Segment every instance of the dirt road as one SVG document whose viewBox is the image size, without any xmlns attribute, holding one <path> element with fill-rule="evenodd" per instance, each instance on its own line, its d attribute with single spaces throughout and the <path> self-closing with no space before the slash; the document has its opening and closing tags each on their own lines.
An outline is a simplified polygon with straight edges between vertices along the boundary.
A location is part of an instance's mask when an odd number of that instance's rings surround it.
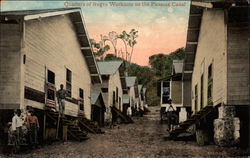
<svg viewBox="0 0 250 158">
<path fill-rule="evenodd" d="M 17 155 L 14 155 L 14 157 L 21 157 L 26 158 L 30 157 L 39 158 L 83 158 L 87 157 L 102 158 L 111 158 L 115 157 L 124 158 L 139 158 L 146 157 L 150 158 L 159 157 L 195 157 L 199 158 L 204 157 L 236 157 L 247 152 L 234 148 L 221 148 L 214 145 L 202 146 L 204 147 L 199 146 L 193 141 L 167 141 L 163 139 L 166 134 L 166 125 L 159 124 L 159 107 L 155 107 L 150 109 L 151 113 L 143 117 L 138 118 L 134 118 L 135 124 L 121 125 L 117 126 L 113 129 L 105 129 L 105 134 L 99 135 L 90 135 L 90 139 L 83 142 L 57 142 L 52 145 L 48 145 L 35 150 L 29 151 L 29 152 Z"/>
</svg>

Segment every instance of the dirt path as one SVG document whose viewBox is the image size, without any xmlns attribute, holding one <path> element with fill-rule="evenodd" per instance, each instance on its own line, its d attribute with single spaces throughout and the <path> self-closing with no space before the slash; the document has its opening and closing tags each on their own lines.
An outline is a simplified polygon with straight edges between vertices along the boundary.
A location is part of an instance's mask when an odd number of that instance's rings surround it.
<svg viewBox="0 0 250 158">
<path fill-rule="evenodd" d="M 163 139 L 166 134 L 166 126 L 159 124 L 159 107 L 149 109 L 152 111 L 148 115 L 141 118 L 134 118 L 135 122 L 134 124 L 123 125 L 117 126 L 113 129 L 105 129 L 105 134 L 99 135 L 90 135 L 90 139 L 83 142 L 66 142 L 64 143 L 60 142 L 37 149 L 24 154 L 14 155 L 14 157 L 22 157 L 26 158 L 30 157 L 39 158 L 83 158 L 87 157 L 102 158 L 102 157 L 107 158 L 119 157 L 120 158 L 139 158 L 146 157 L 150 158 L 159 157 L 195 157 L 199 158 L 204 157 L 233 157 L 243 154 L 243 152 L 235 148 L 219 148 L 214 145 L 202 146 L 204 147 L 199 146 L 193 141 L 167 141 Z"/>
</svg>

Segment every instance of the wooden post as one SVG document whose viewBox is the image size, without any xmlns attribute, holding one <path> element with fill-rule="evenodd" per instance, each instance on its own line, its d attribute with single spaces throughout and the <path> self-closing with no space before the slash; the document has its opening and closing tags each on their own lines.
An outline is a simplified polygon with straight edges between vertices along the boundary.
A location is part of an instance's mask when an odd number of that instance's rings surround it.
<svg viewBox="0 0 250 158">
<path fill-rule="evenodd" d="M 63 141 L 67 141 L 67 135 L 68 127 L 69 126 L 65 125 L 63 127 Z"/>
<path fill-rule="evenodd" d="M 45 140 L 46 136 L 46 113 L 44 109 L 44 113 L 43 126 L 43 140 Z"/>
<path fill-rule="evenodd" d="M 59 129 L 60 118 L 60 114 L 59 112 L 57 124 L 56 135 L 56 139 L 58 139 Z"/>
</svg>

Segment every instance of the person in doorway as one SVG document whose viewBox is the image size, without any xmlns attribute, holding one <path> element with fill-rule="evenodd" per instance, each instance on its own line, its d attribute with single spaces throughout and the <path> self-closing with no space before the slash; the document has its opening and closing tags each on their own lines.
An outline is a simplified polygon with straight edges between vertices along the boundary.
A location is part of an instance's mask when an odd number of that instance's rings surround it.
<svg viewBox="0 0 250 158">
<path fill-rule="evenodd" d="M 127 109 L 127 114 L 130 118 L 132 115 L 132 110 L 130 105 Z"/>
<path fill-rule="evenodd" d="M 27 115 L 26 120 L 29 131 L 29 136 L 30 144 L 33 145 L 37 145 L 38 143 L 37 135 L 39 128 L 40 128 L 38 119 L 36 115 L 34 115 L 34 109 L 32 108 L 29 110 L 30 114 L 31 115 Z"/>
<path fill-rule="evenodd" d="M 59 106 L 59 112 L 62 117 L 64 117 L 65 104 L 65 100 L 68 95 L 68 92 L 64 89 L 64 85 L 62 83 L 60 86 L 60 90 L 57 91 L 57 99 Z"/>
<path fill-rule="evenodd" d="M 14 117 L 13 115 L 11 129 L 16 136 L 17 144 L 19 145 L 21 144 L 21 140 L 22 130 L 23 120 L 21 118 L 21 111 L 22 110 L 18 109 L 14 111 Z"/>
</svg>

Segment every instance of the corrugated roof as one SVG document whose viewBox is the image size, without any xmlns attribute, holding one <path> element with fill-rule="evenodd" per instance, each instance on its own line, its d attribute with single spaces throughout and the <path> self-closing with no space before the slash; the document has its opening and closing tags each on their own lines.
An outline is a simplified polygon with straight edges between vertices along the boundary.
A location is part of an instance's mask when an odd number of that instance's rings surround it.
<svg viewBox="0 0 250 158">
<path fill-rule="evenodd" d="M 123 62 L 124 61 L 98 61 L 97 64 L 99 68 L 100 74 L 103 75 L 111 75 L 115 73 L 119 68 Z"/>
<path fill-rule="evenodd" d="M 134 76 L 129 76 L 131 77 L 126 77 L 126 81 L 127 87 L 131 87 L 134 86 L 136 81 L 136 77 Z"/>
<path fill-rule="evenodd" d="M 123 99 L 122 100 L 123 104 L 129 104 L 130 100 L 128 95 L 123 95 Z"/>
<path fill-rule="evenodd" d="M 91 104 L 96 104 L 97 101 L 99 96 L 100 96 L 101 92 L 91 92 Z"/>
<path fill-rule="evenodd" d="M 140 93 L 142 89 L 142 85 L 138 85 L 138 87 L 139 93 Z"/>
<path fill-rule="evenodd" d="M 184 72 L 183 71 L 183 61 L 185 60 L 173 60 L 173 73 L 176 74 Z"/>
</svg>

